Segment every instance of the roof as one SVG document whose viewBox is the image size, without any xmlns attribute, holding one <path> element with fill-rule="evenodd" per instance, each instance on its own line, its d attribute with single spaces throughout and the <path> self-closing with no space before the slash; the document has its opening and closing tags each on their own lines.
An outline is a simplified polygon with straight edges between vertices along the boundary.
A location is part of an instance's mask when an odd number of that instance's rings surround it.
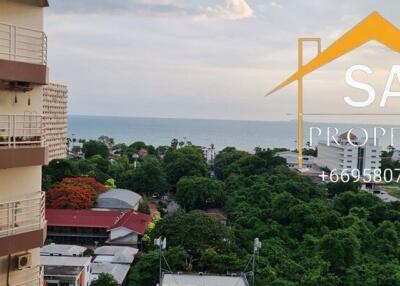
<svg viewBox="0 0 400 286">
<path fill-rule="evenodd" d="M 99 195 L 96 201 L 96 205 L 98 208 L 117 209 L 132 209 L 136 207 L 142 199 L 142 196 L 130 190 L 122 189 L 113 189 Z"/>
<path fill-rule="evenodd" d="M 45 266 L 44 269 L 44 275 L 47 276 L 70 276 L 75 277 L 79 275 L 82 271 L 83 270 L 83 266 Z"/>
<path fill-rule="evenodd" d="M 298 153 L 291 151 L 283 151 L 281 152 L 277 152 L 276 155 L 285 159 L 288 164 L 297 164 L 298 162 Z M 317 157 L 307 155 L 303 155 L 303 163 L 306 164 L 313 164 L 316 158 Z"/>
<path fill-rule="evenodd" d="M 82 227 L 95 228 L 102 228 L 111 229 L 119 227 L 124 227 L 133 231 L 141 235 L 143 235 L 147 229 L 148 224 L 152 221 L 151 216 L 135 211 L 124 212 L 116 211 L 83 210 L 61 209 L 46 209 L 46 218 L 48 226 Z"/>
<path fill-rule="evenodd" d="M 205 275 L 178 274 L 164 274 L 162 284 L 162 286 L 247 286 L 246 281 L 243 277 L 239 276 L 227 276 Z"/>
<path fill-rule="evenodd" d="M 348 135 L 352 141 L 357 140 L 357 136 L 354 134 L 348 131 L 346 132 L 345 132 L 339 135 L 338 138 L 343 140 L 347 140 Z"/>
<path fill-rule="evenodd" d="M 377 12 L 373 12 L 362 21 L 323 51 L 319 53 L 316 57 L 307 64 L 303 66 L 296 72 L 283 82 L 281 83 L 270 92 L 267 94 L 271 94 L 310 73 L 315 70 L 348 53 L 358 47 L 372 40 L 375 40 L 395 51 L 400 53 L 400 30 L 384 18 Z"/>
<path fill-rule="evenodd" d="M 143 235 L 146 232 L 148 225 L 152 220 L 151 216 L 146 214 L 141 213 L 136 211 L 130 211 L 125 214 L 125 216 L 116 223 L 113 228 L 120 227 L 124 227 L 128 229 L 132 230 L 139 234 Z"/>
<path fill-rule="evenodd" d="M 82 256 L 84 252 L 87 248 L 85 247 L 80 246 L 76 245 L 72 245 L 58 244 L 52 243 L 42 247 L 40 253 L 42 255 L 51 255 L 72 256 Z"/>
<path fill-rule="evenodd" d="M 40 264 L 44 265 L 45 266 L 84 266 L 90 263 L 92 257 L 80 257 L 60 256 L 42 256 L 44 255 L 40 256 Z"/>
<path fill-rule="evenodd" d="M 108 273 L 112 275 L 118 283 L 118 284 L 122 284 L 124 281 L 127 275 L 130 268 L 130 265 L 117 264 L 105 263 L 92 263 L 91 266 L 92 272 L 91 270 L 91 275 L 93 280 L 97 279 L 98 275 L 102 273 Z"/>
<path fill-rule="evenodd" d="M 217 209 L 211 209 L 207 210 L 200 210 L 200 211 L 205 213 L 211 217 L 219 221 L 226 221 L 227 219 L 227 217 L 223 214 L 221 210 Z"/>
<path fill-rule="evenodd" d="M 139 250 L 137 248 L 121 246 L 103 246 L 95 249 L 94 253 L 95 253 L 96 257 L 93 262 L 107 262 L 111 263 L 130 264 L 134 261 L 134 257 L 138 252 Z"/>
<path fill-rule="evenodd" d="M 64 226 L 79 227 L 102 228 L 110 228 L 115 224 L 117 219 L 124 215 L 124 213 L 119 211 L 102 211 L 84 210 L 62 209 L 46 209 L 45 213 L 48 226 Z"/>
</svg>

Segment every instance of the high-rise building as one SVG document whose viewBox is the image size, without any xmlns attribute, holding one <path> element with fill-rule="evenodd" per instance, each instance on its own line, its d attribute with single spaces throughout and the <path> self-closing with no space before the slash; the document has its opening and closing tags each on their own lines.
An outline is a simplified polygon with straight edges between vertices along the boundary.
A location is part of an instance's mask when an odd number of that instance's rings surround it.
<svg viewBox="0 0 400 286">
<path fill-rule="evenodd" d="M 49 4 L 44 0 L 0 0 L 0 183 L 0 285 L 42 285 L 43 272 L 40 263 L 40 249 L 46 237 L 46 223 L 44 213 L 44 196 L 41 190 L 41 166 L 47 162 L 47 150 L 45 141 L 43 119 L 43 88 L 48 82 L 47 53 L 47 39 L 43 29 L 43 9 Z"/>
<path fill-rule="evenodd" d="M 48 155 L 49 161 L 56 159 L 63 159 L 67 157 L 67 111 L 68 91 L 66 85 L 53 82 L 43 88 L 43 116 L 45 132 L 46 145 L 48 149 Z"/>
<path fill-rule="evenodd" d="M 321 167 L 326 167 L 338 174 L 343 172 L 350 173 L 354 170 L 359 170 L 360 176 L 364 176 L 366 174 L 374 174 L 375 170 L 380 168 L 381 164 L 381 160 L 380 155 L 381 151 L 381 147 L 374 143 L 372 138 L 368 139 L 366 145 L 363 139 L 358 139 L 356 135 L 347 132 L 342 134 L 335 140 L 332 139 L 329 144 L 325 141 L 318 142 L 318 149 L 317 164 Z"/>
</svg>

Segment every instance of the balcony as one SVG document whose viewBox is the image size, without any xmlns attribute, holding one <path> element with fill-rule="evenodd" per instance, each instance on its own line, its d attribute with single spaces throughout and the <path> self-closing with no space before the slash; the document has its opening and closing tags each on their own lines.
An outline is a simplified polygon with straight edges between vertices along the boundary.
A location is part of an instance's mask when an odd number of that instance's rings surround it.
<svg viewBox="0 0 400 286">
<path fill-rule="evenodd" d="M 45 134 L 42 116 L 27 113 L 23 115 L 0 115 L 0 169 L 20 167 L 42 165 L 47 164 L 47 150 L 45 146 L 44 135 Z"/>
<path fill-rule="evenodd" d="M 4 23 L 0 23 L 0 79 L 4 81 L 33 83 L 40 84 L 46 84 L 48 80 L 47 61 L 47 38 L 44 32 L 28 28 L 16 26 Z"/>
<path fill-rule="evenodd" d="M 6 202 L 1 202 L 0 207 L 0 245 L 2 246 L 0 249 L 0 256 L 30 249 L 42 246 L 46 234 L 45 229 L 46 225 L 45 216 L 45 196 L 43 192 L 36 192 L 19 199 Z"/>
</svg>

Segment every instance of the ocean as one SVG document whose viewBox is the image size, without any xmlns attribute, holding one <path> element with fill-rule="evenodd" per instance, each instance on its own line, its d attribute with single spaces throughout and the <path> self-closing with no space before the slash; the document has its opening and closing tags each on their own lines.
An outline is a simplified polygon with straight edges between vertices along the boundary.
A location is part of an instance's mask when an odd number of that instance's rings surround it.
<svg viewBox="0 0 400 286">
<path fill-rule="evenodd" d="M 69 137 L 80 139 L 96 139 L 103 134 L 113 138 L 116 143 L 132 143 L 136 141 L 143 141 L 154 146 L 169 145 L 173 138 L 183 141 L 191 141 L 193 144 L 206 147 L 213 143 L 217 151 L 229 146 L 233 146 L 240 150 L 253 151 L 255 147 L 269 148 L 278 147 L 285 147 L 291 149 L 296 148 L 297 132 L 297 121 L 282 122 L 270 121 L 266 122 L 256 121 L 216 120 L 192 119 L 173 119 L 153 118 L 119 117 L 93 116 L 69 115 L 68 128 Z M 355 126 L 349 124 L 305 123 L 304 128 L 304 142 L 309 141 L 309 127 L 314 126 L 321 128 L 322 132 L 321 137 L 314 137 L 314 143 L 318 143 L 318 139 L 322 140 L 322 136 L 326 136 L 327 126 L 336 127 L 342 132 L 346 131 Z M 381 147 L 389 145 L 390 139 L 389 132 L 390 127 L 386 126 L 388 134 L 379 138 Z M 369 125 L 357 126 L 366 128 L 371 136 L 373 135 L 373 126 Z M 360 135 L 361 131 L 356 129 L 355 134 Z"/>
</svg>

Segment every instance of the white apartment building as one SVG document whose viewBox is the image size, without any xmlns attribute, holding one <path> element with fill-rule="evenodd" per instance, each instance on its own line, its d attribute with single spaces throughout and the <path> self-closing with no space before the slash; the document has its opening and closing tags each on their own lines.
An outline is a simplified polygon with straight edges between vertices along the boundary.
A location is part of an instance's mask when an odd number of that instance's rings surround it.
<svg viewBox="0 0 400 286">
<path fill-rule="evenodd" d="M 0 285 L 11 285 L 15 286 L 24 285 L 36 286 L 43 285 L 43 269 L 40 264 L 40 249 L 46 237 L 46 223 L 44 211 L 45 206 L 44 195 L 41 191 L 41 167 L 48 161 L 43 118 L 43 87 L 48 84 L 47 51 L 47 38 L 43 30 L 43 10 L 48 4 L 46 0 L 0 0 L 0 183 Z"/>
<path fill-rule="evenodd" d="M 340 173 L 344 170 L 350 173 L 351 170 L 358 169 L 361 175 L 366 174 L 373 174 L 374 170 L 380 168 L 381 164 L 381 157 L 380 159 L 381 150 L 381 146 L 374 146 L 374 139 L 368 139 L 367 143 L 363 145 L 365 139 L 359 139 L 354 134 L 350 134 L 351 144 L 347 138 L 347 132 L 338 137 L 336 141 L 332 139 L 328 145 L 326 141 L 319 142 L 318 149 L 317 164 L 321 167 L 326 167 L 332 170 L 336 170 L 336 173 Z"/>
</svg>

